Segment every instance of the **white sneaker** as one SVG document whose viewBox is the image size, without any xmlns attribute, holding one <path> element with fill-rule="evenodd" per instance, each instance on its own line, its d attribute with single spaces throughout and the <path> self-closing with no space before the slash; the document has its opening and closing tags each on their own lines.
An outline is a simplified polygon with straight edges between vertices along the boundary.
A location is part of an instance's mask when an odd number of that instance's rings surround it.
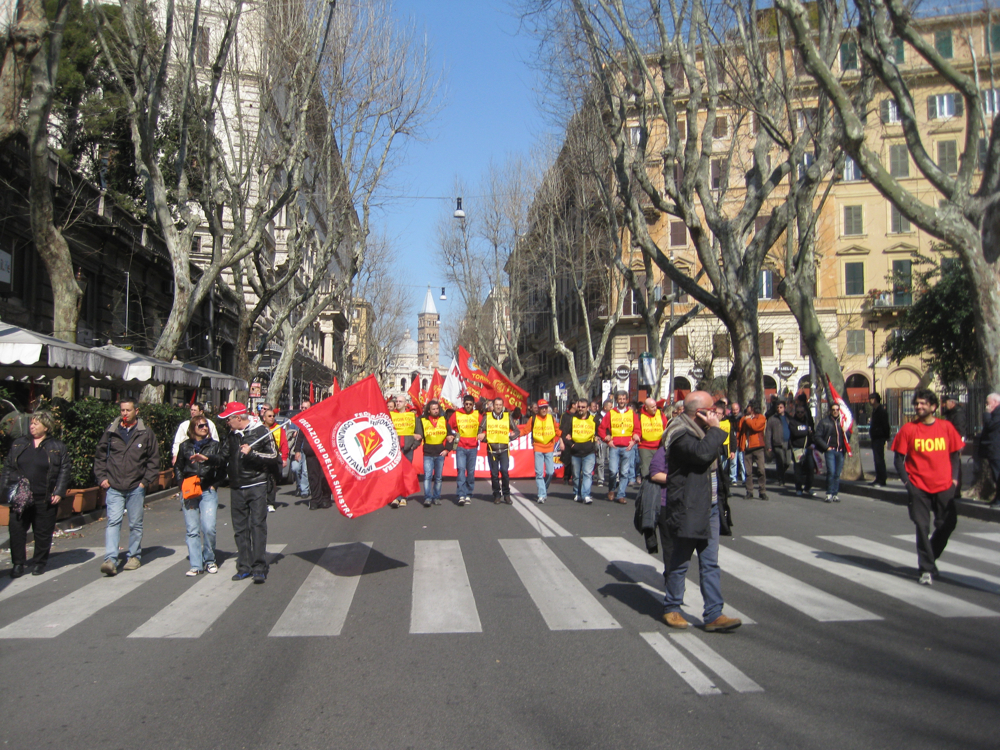
<svg viewBox="0 0 1000 750">
<path fill-rule="evenodd" d="M 573 501 L 576 502 L 581 502 L 581 499 L 579 495 L 574 495 L 573 497 Z"/>
<path fill-rule="evenodd" d="M 274 506 L 269 504 L 267 507 L 267 509 L 268 513 L 272 513 L 275 512 L 275 508 Z"/>
<path fill-rule="evenodd" d="M 407 503 L 406 499 L 404 498 L 400 498 L 398 503 L 399 507 L 406 507 Z"/>
<path fill-rule="evenodd" d="M 933 575 L 929 572 L 924 572 L 920 577 L 919 584 L 928 586 L 932 585 L 933 579 Z"/>
<path fill-rule="evenodd" d="M 395 498 L 397 499 L 392 500 L 390 504 L 390 507 L 394 508 L 398 508 L 399 506 L 399 498 Z"/>
<path fill-rule="evenodd" d="M 206 568 L 206 572 L 210 574 L 218 574 L 218 566 L 214 563 L 209 563 Z"/>
<path fill-rule="evenodd" d="M 583 499 L 583 503 L 588 505 L 592 503 L 592 498 L 588 496 Z"/>
<path fill-rule="evenodd" d="M 546 499 L 546 497 L 540 497 L 537 499 L 537 503 L 540 504 L 544 504 Z"/>
</svg>

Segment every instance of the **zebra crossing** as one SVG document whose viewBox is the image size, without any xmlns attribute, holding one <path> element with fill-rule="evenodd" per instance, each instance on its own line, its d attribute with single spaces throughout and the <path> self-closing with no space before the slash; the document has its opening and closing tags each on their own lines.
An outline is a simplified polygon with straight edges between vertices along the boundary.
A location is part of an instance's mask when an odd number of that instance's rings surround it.
<svg viewBox="0 0 1000 750">
<path fill-rule="evenodd" d="M 899 602 L 941 618 L 1000 617 L 1000 598 L 993 604 L 981 594 L 1000 596 L 1000 577 L 952 562 L 953 558 L 972 559 L 987 567 L 1000 564 L 1000 534 L 958 533 L 939 564 L 942 576 L 961 585 L 947 590 L 916 585 L 913 574 L 916 558 L 911 535 L 888 536 L 881 540 L 852 535 L 822 535 L 803 542 L 780 536 L 745 536 L 740 553 L 723 543 L 718 560 L 722 571 L 745 586 L 725 586 L 726 593 L 748 614 L 727 603 L 725 612 L 753 627 L 775 619 L 767 600 L 773 600 L 819 623 L 859 623 L 884 620 L 899 610 Z M 663 594 L 662 563 L 625 537 L 564 537 L 545 513 L 524 511 L 548 532 L 548 536 L 496 540 L 513 574 L 549 631 L 620 631 L 629 627 L 596 592 L 605 582 L 582 579 L 566 563 L 560 549 L 579 540 L 593 560 L 613 567 L 634 586 L 661 601 Z M 312 559 L 298 558 L 311 566 L 269 630 L 269 638 L 337 637 L 344 631 L 357 590 L 364 585 L 366 567 L 376 542 L 333 543 Z M 460 540 L 414 540 L 411 574 L 409 633 L 413 636 L 486 633 Z M 159 547 L 147 552 L 142 567 L 111 579 L 96 577 L 73 591 L 7 623 L 0 607 L 0 640 L 56 638 L 103 611 L 132 606 L 127 598 L 143 586 L 155 586 L 168 571 L 176 575 L 187 566 L 184 547 Z M 204 637 L 253 585 L 229 580 L 236 564 L 232 556 L 221 563 L 219 575 L 201 576 L 166 604 L 143 615 L 145 619 L 127 635 L 129 639 L 195 639 Z M 697 695 L 721 695 L 723 683 L 738 693 L 760 692 L 764 688 L 711 648 L 701 633 L 638 632 L 639 636 Z M 73 575 L 81 576 L 80 567 L 99 561 L 101 549 L 76 549 L 54 556 L 47 576 L 0 580 L 0 602 L 8 602 Z M 685 599 L 685 617 L 699 626 L 703 605 L 694 564 Z M 865 607 L 847 601 L 842 583 L 834 595 L 820 581 L 848 580 L 848 590 L 864 590 Z M 751 555 L 756 547 L 790 563 L 781 571 Z M 271 556 L 287 551 L 287 544 L 267 545 Z M 886 599 L 884 608 L 872 605 L 872 591 Z M 766 595 L 764 600 L 746 595 L 749 588 Z M 281 578 L 273 576 L 267 590 L 275 588 Z M 980 603 L 963 599 L 967 589 Z M 608 583 L 622 580 L 608 572 Z"/>
</svg>

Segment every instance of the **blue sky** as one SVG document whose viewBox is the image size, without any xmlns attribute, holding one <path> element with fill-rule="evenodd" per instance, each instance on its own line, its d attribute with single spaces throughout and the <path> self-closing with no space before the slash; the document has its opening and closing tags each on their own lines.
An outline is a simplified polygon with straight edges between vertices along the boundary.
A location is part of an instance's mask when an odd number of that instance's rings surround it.
<svg viewBox="0 0 1000 750">
<path fill-rule="evenodd" d="M 457 295 L 449 288 L 446 303 L 437 299 L 444 282 L 436 260 L 435 227 L 441 214 L 454 212 L 454 184 L 456 176 L 471 186 L 477 183 L 491 159 L 501 162 L 508 153 L 528 153 L 547 127 L 537 107 L 533 90 L 536 73 L 529 64 L 536 42 L 528 34 L 518 31 L 519 22 L 505 0 L 479 0 L 460 2 L 453 0 L 395 0 L 396 13 L 399 18 L 411 18 L 426 33 L 432 53 L 432 66 L 441 73 L 444 106 L 430 128 L 425 141 L 409 144 L 404 165 L 393 175 L 393 186 L 405 196 L 446 196 L 446 200 L 403 199 L 390 203 L 378 220 L 394 239 L 400 255 L 400 273 L 414 301 L 412 331 L 416 336 L 416 316 L 429 284 L 434 290 L 436 304 L 444 325 Z M 475 210 L 475 196 L 464 197 L 466 211 Z M 450 353 L 442 352 L 442 359 L 450 360 Z"/>
</svg>

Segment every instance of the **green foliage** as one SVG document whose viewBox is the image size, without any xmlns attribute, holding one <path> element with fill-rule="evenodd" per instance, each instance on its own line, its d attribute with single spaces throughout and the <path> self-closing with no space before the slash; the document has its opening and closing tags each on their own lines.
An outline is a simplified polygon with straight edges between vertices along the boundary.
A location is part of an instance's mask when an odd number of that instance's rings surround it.
<svg viewBox="0 0 1000 750">
<path fill-rule="evenodd" d="M 939 265 L 931 259 L 921 257 L 916 260 L 913 270 L 913 285 L 916 291 L 913 303 L 899 319 L 900 335 L 887 339 L 885 351 L 890 361 L 898 363 L 911 356 L 921 357 L 946 386 L 970 380 L 982 370 L 982 358 L 978 342 L 974 312 L 975 301 L 974 286 L 959 262 L 948 260 Z"/>
<path fill-rule="evenodd" d="M 142 403 L 138 405 L 139 416 L 148 427 L 153 430 L 159 443 L 161 471 L 171 468 L 172 450 L 172 444 L 178 425 L 190 418 L 190 410 L 185 407 L 178 407 L 165 404 Z"/>
<path fill-rule="evenodd" d="M 57 431 L 56 436 L 66 443 L 72 461 L 71 488 L 84 488 L 96 486 L 96 481 L 93 475 L 94 455 L 99 438 L 111 423 L 119 414 L 118 404 L 91 398 L 87 398 L 64 405 L 53 406 L 53 411 L 62 426 L 61 434 Z"/>
</svg>

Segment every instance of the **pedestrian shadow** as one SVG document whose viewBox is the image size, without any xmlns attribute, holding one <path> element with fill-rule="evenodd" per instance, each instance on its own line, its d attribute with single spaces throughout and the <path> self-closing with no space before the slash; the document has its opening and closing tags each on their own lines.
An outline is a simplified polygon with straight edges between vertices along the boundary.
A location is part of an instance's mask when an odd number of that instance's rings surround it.
<svg viewBox="0 0 1000 750">
<path fill-rule="evenodd" d="M 886 573 L 905 580 L 913 582 L 919 578 L 920 572 L 918 568 L 905 565 L 897 565 L 884 560 L 856 555 L 827 553 L 823 552 L 817 555 L 818 558 L 837 562 L 846 562 L 853 565 L 878 572 Z M 970 591 L 983 591 L 1000 596 L 1000 585 L 974 575 L 952 572 L 948 571 L 935 577 L 935 581 Z"/>
<path fill-rule="evenodd" d="M 97 560 L 101 553 L 85 548 L 75 548 L 63 551 L 51 553 L 46 566 L 47 577 L 51 577 L 65 567 L 85 563 L 91 560 Z M 16 580 L 9 577 L 11 567 L 0 568 L 0 592 Z"/>
<path fill-rule="evenodd" d="M 660 621 L 663 609 L 662 603 L 657 601 L 646 589 L 617 567 L 617 563 L 612 562 L 607 565 L 606 574 L 615 579 L 616 583 L 607 583 L 596 591 L 606 597 L 614 598 L 638 613 Z"/>
<path fill-rule="evenodd" d="M 352 577 L 360 575 L 371 575 L 401 568 L 408 567 L 407 563 L 390 557 L 362 542 L 355 542 L 335 545 L 331 548 L 325 547 L 297 552 L 292 554 L 314 565 L 320 566 L 335 576 Z M 335 554 L 323 556 L 331 549 L 336 549 Z"/>
</svg>

